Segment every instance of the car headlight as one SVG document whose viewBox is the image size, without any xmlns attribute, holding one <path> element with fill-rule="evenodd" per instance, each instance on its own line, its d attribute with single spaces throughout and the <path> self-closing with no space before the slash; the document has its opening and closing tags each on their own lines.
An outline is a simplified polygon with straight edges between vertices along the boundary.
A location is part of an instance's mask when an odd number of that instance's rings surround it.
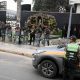
<svg viewBox="0 0 80 80">
<path fill-rule="evenodd" d="M 31 55 L 34 57 L 39 56 L 41 52 L 42 53 L 46 51 L 44 51 L 38 50 Z"/>
<path fill-rule="evenodd" d="M 32 56 L 38 56 L 40 54 L 38 53 L 33 53 Z"/>
<path fill-rule="evenodd" d="M 38 55 L 39 54 L 47 51 L 37 50 Z"/>
</svg>

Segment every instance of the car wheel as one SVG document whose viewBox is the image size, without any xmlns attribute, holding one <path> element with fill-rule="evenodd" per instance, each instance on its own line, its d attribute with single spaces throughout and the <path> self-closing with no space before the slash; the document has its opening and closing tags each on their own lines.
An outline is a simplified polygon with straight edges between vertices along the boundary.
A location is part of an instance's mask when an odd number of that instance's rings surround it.
<svg viewBox="0 0 80 80">
<path fill-rule="evenodd" d="M 44 60 L 46 61 L 42 61 L 39 66 L 39 70 L 40 72 L 44 77 L 51 78 L 55 77 L 57 74 L 57 70 L 58 72 L 56 64 L 53 62 L 49 60 Z"/>
</svg>

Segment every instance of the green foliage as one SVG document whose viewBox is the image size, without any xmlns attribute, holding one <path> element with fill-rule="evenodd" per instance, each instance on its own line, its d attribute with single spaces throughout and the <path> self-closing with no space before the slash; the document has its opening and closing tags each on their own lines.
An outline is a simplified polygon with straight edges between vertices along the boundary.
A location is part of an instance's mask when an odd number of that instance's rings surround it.
<svg viewBox="0 0 80 80">
<path fill-rule="evenodd" d="M 36 14 L 34 15 L 29 17 L 28 21 L 27 19 L 27 24 L 31 25 L 29 24 L 33 25 L 32 24 L 38 25 L 42 24 L 40 25 L 45 25 L 49 26 L 52 31 L 57 25 L 57 23 L 55 17 L 50 15 L 44 14 L 39 15 L 41 14 Z M 41 17 L 40 18 L 40 19 L 37 18 Z"/>
<path fill-rule="evenodd" d="M 36 18 L 34 17 L 32 17 L 30 21 L 31 21 L 31 24 L 36 24 Z"/>
<path fill-rule="evenodd" d="M 41 8 L 42 2 L 41 0 L 33 0 L 34 4 L 33 10 L 40 11 L 42 7 Z"/>
<path fill-rule="evenodd" d="M 52 29 L 57 26 L 57 23 L 55 17 L 51 17 L 53 18 L 49 18 L 48 23 L 50 27 L 51 25 L 51 29 Z"/>
<path fill-rule="evenodd" d="M 68 6 L 68 4 L 69 0 L 33 0 L 34 3 L 33 10 L 38 11 L 52 11 L 50 12 L 55 11 L 59 11 L 60 6 L 64 7 Z"/>
<path fill-rule="evenodd" d="M 62 30 L 55 28 L 54 30 L 53 28 L 52 34 L 55 35 L 60 35 L 61 37 L 62 33 Z"/>
</svg>

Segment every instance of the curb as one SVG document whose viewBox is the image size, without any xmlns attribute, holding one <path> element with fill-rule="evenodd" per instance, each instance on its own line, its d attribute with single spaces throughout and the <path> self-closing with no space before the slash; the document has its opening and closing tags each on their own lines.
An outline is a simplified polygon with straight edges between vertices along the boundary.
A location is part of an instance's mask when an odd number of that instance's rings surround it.
<svg viewBox="0 0 80 80">
<path fill-rule="evenodd" d="M 11 51 L 0 49 L 0 51 L 4 52 L 13 53 L 11 54 L 16 54 L 29 57 L 32 58 L 32 54 L 29 52 L 25 53 L 27 54 L 21 52 Z"/>
</svg>

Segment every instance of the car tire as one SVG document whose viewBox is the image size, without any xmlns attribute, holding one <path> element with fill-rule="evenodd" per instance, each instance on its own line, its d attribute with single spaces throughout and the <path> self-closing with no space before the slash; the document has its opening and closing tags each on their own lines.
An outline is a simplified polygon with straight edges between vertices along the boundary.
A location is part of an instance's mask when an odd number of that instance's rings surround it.
<svg viewBox="0 0 80 80">
<path fill-rule="evenodd" d="M 39 71 L 44 77 L 51 78 L 55 77 L 57 75 L 58 71 L 56 64 L 50 60 L 45 60 L 41 62 L 39 66 Z"/>
</svg>

